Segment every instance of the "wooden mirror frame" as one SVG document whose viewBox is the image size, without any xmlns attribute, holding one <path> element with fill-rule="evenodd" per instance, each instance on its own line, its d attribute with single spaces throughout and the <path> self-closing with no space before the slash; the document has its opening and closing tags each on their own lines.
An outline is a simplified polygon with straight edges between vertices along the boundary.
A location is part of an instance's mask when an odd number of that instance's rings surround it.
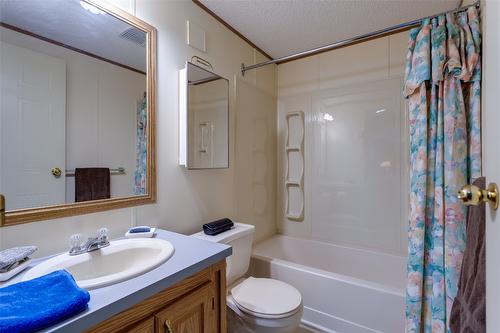
<svg viewBox="0 0 500 333">
<path fill-rule="evenodd" d="M 147 174 L 147 179 L 146 188 L 147 194 L 82 202 L 12 210 L 5 212 L 5 221 L 0 226 L 8 226 L 37 221 L 46 220 L 110 210 L 152 203 L 156 202 L 156 138 L 155 134 L 156 84 L 156 29 L 150 25 L 125 11 L 103 1 L 95 0 L 83 0 L 103 11 L 143 31 L 147 34 L 147 68 L 146 72 L 147 78 L 146 90 L 147 94 L 147 117 L 148 121 L 147 126 L 147 160 L 146 164 Z"/>
</svg>

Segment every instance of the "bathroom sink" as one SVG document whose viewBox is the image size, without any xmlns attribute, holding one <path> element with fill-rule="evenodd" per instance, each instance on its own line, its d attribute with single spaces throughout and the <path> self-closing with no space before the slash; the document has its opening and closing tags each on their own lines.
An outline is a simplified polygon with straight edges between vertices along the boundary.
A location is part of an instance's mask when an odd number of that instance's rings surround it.
<svg viewBox="0 0 500 333">
<path fill-rule="evenodd" d="M 94 251 L 72 256 L 67 253 L 56 256 L 42 262 L 28 271 L 22 278 L 23 282 L 49 273 L 58 270 L 64 269 L 71 273 L 80 287 L 87 289 L 94 289 L 123 281 L 144 273 L 153 269 L 168 260 L 172 255 L 174 251 L 173 245 L 169 242 L 164 240 L 152 238 L 146 238 L 142 239 L 127 239 L 111 241 L 109 246 Z"/>
</svg>

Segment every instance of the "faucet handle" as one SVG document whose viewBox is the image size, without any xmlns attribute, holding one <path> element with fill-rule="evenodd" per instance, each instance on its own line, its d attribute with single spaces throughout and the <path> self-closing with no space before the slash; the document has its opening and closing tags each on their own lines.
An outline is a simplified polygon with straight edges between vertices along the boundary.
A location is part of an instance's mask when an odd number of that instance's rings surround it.
<svg viewBox="0 0 500 333">
<path fill-rule="evenodd" d="M 109 232 L 109 229 L 105 227 L 98 229 L 98 236 L 105 236 L 103 235 L 107 236 Z"/>
<path fill-rule="evenodd" d="M 70 236 L 69 242 L 70 242 L 71 249 L 80 248 L 82 244 L 82 234 L 78 233 Z"/>
<path fill-rule="evenodd" d="M 99 234 L 96 236 L 104 242 L 107 242 L 108 240 L 109 229 L 104 227 L 105 228 L 102 228 L 98 229 L 97 233 Z"/>
</svg>

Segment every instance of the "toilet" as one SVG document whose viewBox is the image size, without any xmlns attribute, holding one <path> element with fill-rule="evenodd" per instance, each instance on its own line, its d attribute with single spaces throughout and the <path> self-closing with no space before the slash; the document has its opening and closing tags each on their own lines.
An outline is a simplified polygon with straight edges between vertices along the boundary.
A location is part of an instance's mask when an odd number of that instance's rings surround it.
<svg viewBox="0 0 500 333">
<path fill-rule="evenodd" d="M 251 255 L 254 226 L 240 223 L 236 223 L 232 229 L 214 236 L 207 235 L 202 232 L 197 233 L 192 236 L 205 240 L 232 245 L 232 255 L 227 258 L 226 276 L 227 284 L 227 302 L 228 310 L 227 314 L 228 332 L 247 333 L 293 333 L 298 329 L 302 315 L 302 298 L 300 292 L 292 286 L 284 282 L 275 279 L 248 277 L 243 277 L 248 269 Z"/>
</svg>

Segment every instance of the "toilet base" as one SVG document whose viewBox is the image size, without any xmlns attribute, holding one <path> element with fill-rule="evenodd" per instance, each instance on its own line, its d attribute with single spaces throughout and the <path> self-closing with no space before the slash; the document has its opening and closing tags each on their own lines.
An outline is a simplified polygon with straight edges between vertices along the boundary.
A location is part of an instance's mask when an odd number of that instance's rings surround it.
<svg viewBox="0 0 500 333">
<path fill-rule="evenodd" d="M 283 318 L 275 319 L 260 318 L 246 314 L 239 309 L 234 302 L 231 296 L 227 296 L 227 321 L 228 333 L 295 333 L 299 326 L 302 316 L 302 308 L 296 313 L 291 316 Z"/>
</svg>

